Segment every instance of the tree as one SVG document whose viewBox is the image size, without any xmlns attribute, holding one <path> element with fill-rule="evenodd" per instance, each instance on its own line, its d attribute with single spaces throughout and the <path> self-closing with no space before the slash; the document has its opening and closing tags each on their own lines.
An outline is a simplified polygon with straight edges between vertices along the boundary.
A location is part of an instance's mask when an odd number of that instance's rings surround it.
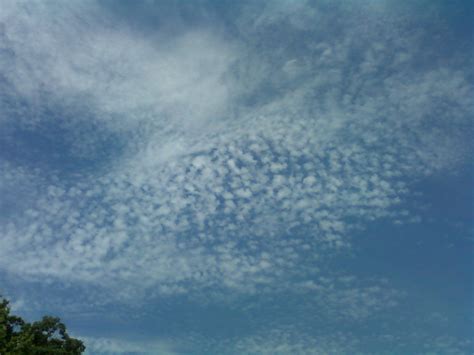
<svg viewBox="0 0 474 355">
<path fill-rule="evenodd" d="M 81 340 L 72 338 L 67 334 L 66 327 L 57 317 L 44 316 L 41 321 L 34 322 L 30 324 L 18 316 L 10 315 L 10 309 L 8 300 L 4 299 L 0 295 L 0 354 L 5 355 L 51 355 L 70 355 L 83 354 L 85 347 Z"/>
</svg>

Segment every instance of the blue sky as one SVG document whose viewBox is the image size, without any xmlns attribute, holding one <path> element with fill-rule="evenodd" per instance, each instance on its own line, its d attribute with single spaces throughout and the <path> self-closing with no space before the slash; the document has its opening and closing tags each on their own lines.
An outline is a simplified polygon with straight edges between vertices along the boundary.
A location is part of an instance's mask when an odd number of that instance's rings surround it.
<svg viewBox="0 0 474 355">
<path fill-rule="evenodd" d="M 32 320 L 44 314 L 60 315 L 73 335 L 84 339 L 89 354 L 469 354 L 473 352 L 473 109 L 473 4 L 468 1 L 109 1 L 1 1 L 0 23 L 0 292 L 11 300 L 14 312 Z"/>
</svg>

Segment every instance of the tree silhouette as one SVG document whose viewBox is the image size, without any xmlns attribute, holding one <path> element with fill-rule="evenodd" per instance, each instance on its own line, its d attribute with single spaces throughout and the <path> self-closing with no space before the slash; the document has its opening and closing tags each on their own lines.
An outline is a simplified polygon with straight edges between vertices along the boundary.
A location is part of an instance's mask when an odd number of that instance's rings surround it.
<svg viewBox="0 0 474 355">
<path fill-rule="evenodd" d="M 41 321 L 30 323 L 24 321 L 21 317 L 10 315 L 9 301 L 0 296 L 0 354 L 5 355 L 18 355 L 22 354 L 29 355 L 56 355 L 83 354 L 85 347 L 81 340 L 72 338 L 67 334 L 66 327 L 57 317 L 44 316 Z"/>
</svg>

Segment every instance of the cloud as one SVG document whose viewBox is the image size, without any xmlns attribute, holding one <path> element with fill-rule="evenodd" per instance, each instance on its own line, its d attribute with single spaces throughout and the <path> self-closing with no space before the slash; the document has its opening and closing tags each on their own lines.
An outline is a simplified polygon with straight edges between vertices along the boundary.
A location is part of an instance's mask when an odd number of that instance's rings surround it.
<svg viewBox="0 0 474 355">
<path fill-rule="evenodd" d="M 2 116 L 2 122 L 7 126 L 13 124 L 6 118 L 20 109 L 15 101 L 20 97 L 27 103 L 20 108 L 24 113 L 15 115 L 15 124 L 23 129 L 31 127 L 37 132 L 47 125 L 63 127 L 69 139 L 68 144 L 74 155 L 80 155 L 103 137 L 94 137 L 94 129 L 130 137 L 151 131 L 151 136 L 147 140 L 159 141 L 163 159 L 179 151 L 179 147 L 168 141 L 170 134 L 195 134 L 215 120 L 227 116 L 229 107 L 228 88 L 222 77 L 235 56 L 232 45 L 205 29 L 197 28 L 165 38 L 148 38 L 140 35 L 127 26 L 117 27 L 112 16 L 105 13 L 97 3 L 91 2 L 64 4 L 58 2 L 29 4 L 21 2 L 6 2 L 2 18 L 2 71 L 5 84 L 16 96 L 7 101 Z M 73 134 L 86 125 L 93 127 L 79 136 Z M 138 142 L 129 142 L 132 147 L 142 141 L 138 136 Z M 62 111 L 51 116 L 51 110 Z M 169 145 L 168 153 L 161 147 Z"/>
<path fill-rule="evenodd" d="M 131 26 L 125 25 L 95 2 L 33 3 L 7 2 L 0 18 L 2 89 L 1 127 L 8 131 L 8 149 L 14 151 L 20 143 L 39 152 L 21 161 L 7 154 L 3 157 L 0 190 L 22 198 L 18 205 L 9 204 L 9 221 L 0 225 L 0 269 L 27 281 L 46 280 L 86 288 L 100 303 L 132 303 L 185 296 L 198 303 L 231 302 L 250 296 L 294 293 L 315 298 L 304 306 L 320 308 L 325 317 L 345 321 L 359 321 L 396 306 L 403 295 L 382 280 L 354 277 L 345 283 L 328 262 L 352 253 L 353 233 L 383 218 L 405 224 L 414 218 L 400 207 L 411 198 L 413 184 L 424 177 L 458 168 L 472 153 L 465 145 L 473 133 L 467 130 L 472 110 L 472 88 L 468 79 L 469 66 L 458 65 L 466 55 L 458 52 L 448 59 L 429 61 L 431 54 L 420 47 L 421 33 L 411 31 L 414 19 L 406 12 L 370 2 L 355 9 L 352 5 L 265 4 L 244 4 L 233 24 L 233 40 L 202 27 L 188 26 L 166 36 L 144 34 Z M 241 340 L 236 349 L 255 349 L 275 353 L 311 347 L 316 340 L 303 337 L 302 343 L 267 335 Z M 128 348 L 106 340 L 91 340 L 93 350 Z M 339 352 L 340 340 L 320 341 L 322 352 Z M 51 127 L 61 127 L 62 135 L 51 133 Z M 34 138 L 30 140 L 20 138 L 26 131 Z M 39 136 L 52 145 L 40 144 Z"/>
<path fill-rule="evenodd" d="M 258 334 L 250 337 L 238 340 L 235 345 L 235 353 L 276 354 L 287 354 L 291 353 L 298 354 L 339 354 L 354 351 L 354 346 L 356 340 L 345 335 L 336 333 L 331 336 L 323 337 L 315 337 L 311 335 L 303 334 L 295 334 L 293 329 L 275 329 L 262 334 Z"/>
<path fill-rule="evenodd" d="M 145 124 L 147 132 L 140 132 L 126 156 L 102 176 L 85 175 L 68 187 L 61 181 L 45 184 L 34 206 L 26 211 L 16 225 L 10 225 L 3 235 L 4 267 L 9 268 L 9 255 L 30 255 L 14 266 L 15 272 L 101 282 L 106 278 L 119 283 L 138 274 L 145 276 L 147 284 L 200 280 L 205 283 L 221 282 L 229 286 L 278 269 L 277 259 L 283 268 L 294 264 L 302 244 L 317 249 L 322 242 L 335 249 L 348 243 L 343 238 L 352 227 L 348 219 L 371 220 L 398 213 L 392 208 L 407 196 L 407 177 L 430 173 L 452 164 L 457 150 L 451 143 L 439 144 L 438 134 L 444 124 L 441 116 L 433 117 L 438 96 L 453 103 L 457 109 L 449 112 L 452 119 L 462 122 L 469 107 L 469 88 L 460 70 L 448 67 L 428 68 L 416 76 L 407 76 L 407 64 L 400 64 L 388 54 L 393 50 L 376 43 L 359 50 L 345 37 L 316 45 L 291 63 L 307 63 L 300 69 L 309 74 L 296 85 L 278 73 L 288 67 L 287 54 L 283 55 L 280 68 L 270 62 L 271 46 L 250 57 L 237 57 L 237 72 L 231 70 L 230 65 L 237 54 L 230 51 L 230 47 L 209 33 L 194 31 L 162 44 L 135 37 L 132 30 L 113 28 L 109 18 L 98 20 L 90 28 L 78 14 L 98 12 L 96 5 L 50 5 L 59 10 L 56 22 L 50 23 L 45 5 L 35 4 L 28 12 L 20 10 L 23 5 L 14 3 L 8 6 L 19 11 L 20 16 L 4 16 L 4 35 L 10 45 L 12 69 L 5 74 L 19 94 L 31 100 L 44 92 L 54 99 L 78 97 L 93 110 L 95 120 L 105 120 L 107 128 L 134 130 Z M 224 120 L 218 130 L 206 123 L 231 105 L 230 91 L 222 80 L 225 73 L 237 86 L 247 81 L 257 88 L 266 77 L 234 76 L 256 64 L 265 70 L 276 70 L 274 85 L 287 86 L 257 106 L 253 105 L 236 120 Z M 259 242 L 262 235 L 274 236 L 284 226 L 303 228 L 306 232 L 294 238 L 292 247 L 284 247 L 285 239 L 272 238 L 270 243 Z M 251 251 L 254 243 L 271 255 L 272 268 L 261 268 L 261 254 Z M 353 73 L 343 73 L 354 50 L 360 51 L 361 62 L 350 63 Z M 440 122 L 439 128 L 424 128 L 426 119 Z M 283 19 L 271 17 L 258 25 L 265 31 L 265 22 L 277 23 Z M 382 64 L 385 71 L 398 68 L 390 75 L 377 74 Z M 75 18 L 64 32 L 64 21 Z M 163 292 L 181 288 L 162 286 Z M 401 46 L 415 45 L 404 39 Z M 237 250 L 233 245 L 237 241 L 242 244 Z"/>
<path fill-rule="evenodd" d="M 153 343 L 139 344 L 111 338 L 80 337 L 79 337 L 87 345 L 86 350 L 86 354 L 121 354 L 125 353 L 130 354 L 130 353 L 137 354 L 159 354 L 168 355 L 177 354 L 172 350 L 171 350 L 169 345 L 164 342 L 162 343 L 157 342 Z"/>
<path fill-rule="evenodd" d="M 462 123 L 470 107 L 470 89 L 460 70 L 448 66 L 427 68 L 415 76 L 408 76 L 410 68 L 391 56 L 392 49 L 375 42 L 360 48 L 350 41 L 358 32 L 349 37 L 330 37 L 329 41 L 316 44 L 290 61 L 304 63 L 305 79 L 299 79 L 298 85 L 279 73 L 288 69 L 289 48 L 282 47 L 281 64 L 269 62 L 273 47 L 267 44 L 260 52 L 240 57 L 225 42 L 208 33 L 196 29 L 164 43 L 138 38 L 130 28 L 114 28 L 110 17 L 99 18 L 96 4 L 71 5 L 51 4 L 51 11 L 43 4 L 29 4 L 10 3 L 2 18 L 7 47 L 5 74 L 19 95 L 33 101 L 46 93 L 47 99 L 78 98 L 93 111 L 94 120 L 104 120 L 108 129 L 133 131 L 138 129 L 127 154 L 102 176 L 84 175 L 78 183 L 50 182 L 37 197 L 37 203 L 23 215 L 18 225 L 10 226 L 3 239 L 5 254 L 36 253 L 15 266 L 16 270 L 93 279 L 111 275 L 132 275 L 147 269 L 152 279 L 193 279 L 190 270 L 203 268 L 209 277 L 227 277 L 227 272 L 219 269 L 222 248 L 235 263 L 224 264 L 229 275 L 259 266 L 259 256 L 245 257 L 243 251 L 232 251 L 230 236 L 243 241 L 250 236 L 273 235 L 284 226 L 309 227 L 313 245 L 326 240 L 336 240 L 351 228 L 348 218 L 368 220 L 396 213 L 393 209 L 407 194 L 407 179 L 450 166 L 458 149 L 449 143 L 456 140 L 456 134 L 446 138 L 446 144 L 440 144 L 439 135 L 444 125 L 444 112 L 438 110 L 438 97 L 453 103 L 448 118 Z M 223 78 L 225 73 L 237 87 L 247 81 L 258 89 L 271 70 L 277 70 L 271 85 L 285 87 L 257 105 L 253 104 L 236 119 L 223 121 L 218 130 L 207 123 L 226 111 L 239 96 L 232 98 Z M 261 31 L 284 18 L 264 13 L 265 21 L 256 21 Z M 266 246 L 275 258 L 284 252 L 277 239 Z M 244 69 L 256 67 L 265 69 L 257 77 L 239 76 Z M 345 73 L 350 58 L 357 49 L 361 60 L 350 64 L 353 72 Z M 415 43 L 395 38 L 415 56 Z M 163 265 L 189 252 L 177 268 Z M 183 237 L 191 249 L 181 251 L 178 243 Z M 288 31 L 300 31 L 299 27 L 291 23 Z M 296 248 L 304 241 L 295 237 Z M 32 109 L 49 103 L 39 101 Z M 282 258 L 292 260 L 293 251 Z M 212 243 L 203 245 L 200 236 Z M 86 21 L 85 13 L 95 15 Z M 456 132 L 458 124 L 449 125 Z M 26 115 L 22 120 L 36 119 Z M 230 68 L 236 60 L 237 69 Z"/>
</svg>

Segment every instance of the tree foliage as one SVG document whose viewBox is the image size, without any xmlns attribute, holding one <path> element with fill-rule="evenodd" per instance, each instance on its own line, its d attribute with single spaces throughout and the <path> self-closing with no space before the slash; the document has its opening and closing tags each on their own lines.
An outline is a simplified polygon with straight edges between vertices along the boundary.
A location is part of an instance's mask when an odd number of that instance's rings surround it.
<svg viewBox="0 0 474 355">
<path fill-rule="evenodd" d="M 66 327 L 57 317 L 45 316 L 39 321 L 28 323 L 21 318 L 10 314 L 9 301 L 0 297 L 0 354 L 5 355 L 47 355 L 45 354 L 58 355 L 81 354 L 86 350 L 81 340 L 72 338 L 67 334 Z"/>
</svg>

